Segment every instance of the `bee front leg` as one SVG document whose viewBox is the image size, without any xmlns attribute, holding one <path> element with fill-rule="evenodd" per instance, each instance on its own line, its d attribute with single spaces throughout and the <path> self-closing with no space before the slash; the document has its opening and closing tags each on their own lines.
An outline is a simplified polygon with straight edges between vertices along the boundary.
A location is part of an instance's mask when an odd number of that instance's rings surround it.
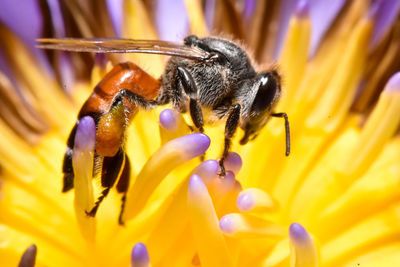
<svg viewBox="0 0 400 267">
<path fill-rule="evenodd" d="M 234 135 L 237 129 L 239 124 L 241 107 L 239 104 L 234 104 L 232 107 L 229 115 L 226 122 L 225 129 L 224 149 L 220 160 L 219 163 L 221 170 L 220 176 L 225 176 L 226 172 L 224 165 L 224 162 L 228 155 L 231 145 L 231 139 Z"/>
<path fill-rule="evenodd" d="M 204 132 L 204 127 L 203 129 L 204 123 L 203 116 L 202 112 L 201 107 L 197 100 L 198 96 L 197 91 L 198 93 L 198 89 L 194 80 L 192 76 L 186 68 L 182 67 L 177 67 L 178 76 L 183 88 L 185 93 L 190 99 L 189 105 L 191 118 L 196 128 L 202 133 Z"/>
<path fill-rule="evenodd" d="M 177 67 L 178 76 L 184 90 L 184 91 L 189 98 L 189 107 L 191 118 L 195 126 L 199 132 L 204 133 L 204 122 L 201 107 L 197 100 L 198 96 L 198 89 L 194 80 L 192 76 L 186 68 L 182 67 Z M 202 162 L 204 161 L 205 155 L 204 153 L 200 158 Z"/>
</svg>

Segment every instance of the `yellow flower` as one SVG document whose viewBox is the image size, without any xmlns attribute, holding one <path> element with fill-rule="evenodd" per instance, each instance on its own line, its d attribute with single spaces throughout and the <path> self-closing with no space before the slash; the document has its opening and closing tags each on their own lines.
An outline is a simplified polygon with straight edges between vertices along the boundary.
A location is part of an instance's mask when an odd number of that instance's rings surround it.
<svg viewBox="0 0 400 267">
<path fill-rule="evenodd" d="M 228 33 L 245 40 L 259 62 L 271 62 L 275 57 L 284 79 L 284 93 L 275 111 L 289 114 L 292 145 L 290 157 L 285 156 L 285 131 L 282 120 L 272 118 L 257 138 L 245 146 L 237 145 L 242 132 L 236 133 L 233 149 L 226 162 L 227 174 L 224 178 L 219 177 L 218 159 L 223 141 L 223 124 L 205 128 L 206 135 L 190 132 L 186 126 L 187 119 L 171 109 L 139 112 L 127 132 L 126 150 L 132 162 L 132 180 L 127 194 L 125 226 L 117 225 L 122 196 L 112 191 L 100 207 L 96 217 L 88 217 L 85 212 L 90 210 L 101 191 L 98 181 L 93 179 L 94 122 L 90 117 L 84 117 L 78 127 L 73 157 L 75 192 L 61 194 L 62 180 L 61 165 L 67 137 L 75 121 L 78 110 L 96 84 L 115 63 L 122 60 L 131 60 L 156 77 L 161 76 L 165 59 L 154 55 L 110 55 L 106 65 L 104 58 L 96 57 L 94 67 L 89 63 L 94 60 L 87 55 L 45 54 L 29 48 L 29 42 L 0 16 L 1 62 L 8 64 L 4 69 L 0 63 L 0 138 L 0 266 L 14 266 L 20 262 L 24 266 L 57 266 L 157 266 L 397 266 L 400 262 L 400 244 L 398 240 L 400 225 L 400 139 L 397 132 L 400 122 L 400 74 L 397 59 L 400 54 L 398 10 L 400 5 L 394 1 L 377 1 L 370 5 L 364 1 L 333 5 L 324 19 L 312 19 L 317 5 L 301 0 L 291 13 L 289 1 L 280 9 L 277 3 L 266 6 L 266 1 L 259 1 L 254 7 L 249 0 L 235 6 L 229 1 L 216 1 L 215 8 L 206 0 L 205 17 L 213 14 L 215 30 Z M 62 9 L 69 33 L 85 37 L 108 36 L 113 32 L 134 39 L 157 39 L 157 34 L 152 22 L 153 17 L 160 30 L 160 7 L 154 9 L 137 0 L 125 0 L 122 27 L 110 28 L 111 20 L 103 3 L 95 7 L 98 12 L 94 15 L 78 1 L 66 1 Z M 203 36 L 209 32 L 200 1 L 184 1 L 191 32 Z M 62 37 L 55 6 L 48 4 L 56 35 Z M 201 163 L 198 157 L 206 150 L 207 160 Z M 275 27 L 285 25 L 285 15 L 288 23 L 287 32 Z M 48 58 L 53 60 L 49 69 Z"/>
</svg>

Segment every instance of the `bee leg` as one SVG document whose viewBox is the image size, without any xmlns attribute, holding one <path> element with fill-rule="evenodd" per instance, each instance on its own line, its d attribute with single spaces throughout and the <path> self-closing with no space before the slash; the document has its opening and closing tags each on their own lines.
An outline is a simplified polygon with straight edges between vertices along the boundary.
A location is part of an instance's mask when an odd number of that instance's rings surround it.
<svg viewBox="0 0 400 267">
<path fill-rule="evenodd" d="M 137 94 L 127 89 L 121 89 L 115 96 L 113 102 L 111 106 L 111 109 L 121 103 L 121 102 L 124 98 L 128 100 L 138 107 L 146 109 L 151 109 L 160 104 L 155 100 L 148 100 Z"/>
<path fill-rule="evenodd" d="M 201 107 L 197 100 L 197 93 L 198 89 L 191 75 L 185 68 L 181 67 L 177 67 L 178 75 L 180 81 L 186 94 L 190 97 L 189 106 L 191 118 L 196 128 L 202 133 L 204 132 L 204 122 Z M 204 162 L 205 154 L 200 156 L 200 160 Z"/>
<path fill-rule="evenodd" d="M 204 126 L 203 116 L 202 111 L 200 105 L 197 100 L 197 92 L 198 90 L 193 78 L 189 72 L 183 67 L 177 67 L 178 75 L 180 81 L 183 87 L 184 91 L 188 96 L 190 99 L 189 105 L 191 118 L 194 124 L 199 131 L 200 132 L 204 132 L 203 126 Z"/>
<path fill-rule="evenodd" d="M 122 165 L 123 167 L 125 157 L 125 153 L 120 149 L 116 155 L 112 157 L 104 157 L 101 177 L 101 181 L 102 187 L 105 187 L 100 196 L 95 203 L 94 207 L 88 212 L 86 212 L 88 216 L 94 217 L 101 203 L 108 194 L 110 189 L 114 184 L 121 171 Z"/>
<path fill-rule="evenodd" d="M 63 174 L 64 174 L 63 179 L 63 185 L 62 192 L 64 193 L 70 190 L 74 187 L 74 175 L 72 161 L 73 150 L 76 132 L 77 128 L 77 124 L 75 124 L 75 125 L 71 131 L 67 141 L 67 148 L 65 153 L 64 156 L 62 168 Z"/>
<path fill-rule="evenodd" d="M 231 145 L 231 139 L 236 131 L 239 123 L 240 117 L 241 106 L 238 104 L 234 104 L 231 109 L 231 111 L 227 119 L 225 127 L 225 131 L 224 148 L 223 153 L 220 160 L 219 159 L 219 163 L 221 170 L 220 176 L 225 176 L 226 172 L 224 165 L 224 162 L 228 155 Z"/>
<path fill-rule="evenodd" d="M 285 122 L 285 127 L 286 145 L 286 155 L 287 157 L 290 153 L 290 130 L 288 117 L 286 113 L 274 113 L 270 115 L 273 117 L 275 117 L 284 118 Z"/>
<path fill-rule="evenodd" d="M 116 187 L 118 193 L 122 193 L 120 214 L 119 215 L 118 221 L 120 225 L 124 225 L 123 216 L 126 200 L 126 196 L 129 185 L 131 168 L 130 166 L 130 162 L 128 157 L 125 153 L 125 165 Z"/>
</svg>

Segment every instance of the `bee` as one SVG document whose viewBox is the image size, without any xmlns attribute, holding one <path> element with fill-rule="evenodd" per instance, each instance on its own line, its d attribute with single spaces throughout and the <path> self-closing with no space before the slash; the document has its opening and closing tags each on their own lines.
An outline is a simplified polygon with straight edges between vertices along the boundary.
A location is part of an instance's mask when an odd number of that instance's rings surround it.
<svg viewBox="0 0 400 267">
<path fill-rule="evenodd" d="M 72 157 L 75 133 L 80 119 L 90 115 L 96 123 L 96 136 L 95 161 L 102 163 L 101 174 L 101 183 L 104 189 L 91 210 L 87 214 L 94 217 L 99 206 L 117 180 L 117 191 L 123 194 L 119 221 L 121 225 L 124 204 L 129 183 L 130 162 L 123 148 L 124 131 L 127 126 L 139 109 L 151 109 L 160 105 L 170 104 L 181 113 L 189 112 L 194 128 L 200 132 L 204 132 L 204 124 L 210 121 L 225 120 L 224 145 L 219 162 L 221 169 L 221 176 L 225 175 L 224 162 L 231 148 L 232 139 L 238 127 L 244 130 L 244 134 L 240 141 L 241 146 L 254 139 L 271 117 L 284 118 L 286 137 L 286 157 L 290 152 L 290 142 L 289 121 L 286 113 L 274 113 L 273 110 L 281 95 L 281 78 L 276 70 L 257 72 L 253 66 L 245 50 L 233 41 L 215 37 L 200 38 L 191 34 L 180 44 L 157 40 L 107 39 L 38 39 L 38 48 L 80 52 L 111 53 L 145 53 L 166 55 L 171 57 L 166 64 L 165 70 L 160 79 L 155 79 L 133 63 L 129 62 L 118 64 L 100 81 L 82 107 L 78 115 L 77 121 L 69 136 L 62 169 L 64 174 L 62 191 L 67 192 L 74 187 L 74 175 L 72 165 Z M 209 116 L 205 118 L 206 111 Z"/>
</svg>

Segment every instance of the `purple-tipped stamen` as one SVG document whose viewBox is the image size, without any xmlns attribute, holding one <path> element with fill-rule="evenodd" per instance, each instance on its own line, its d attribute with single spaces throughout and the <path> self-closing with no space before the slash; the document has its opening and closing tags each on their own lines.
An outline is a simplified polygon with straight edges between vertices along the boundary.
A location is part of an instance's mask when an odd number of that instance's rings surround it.
<svg viewBox="0 0 400 267">
<path fill-rule="evenodd" d="M 227 171 L 225 175 L 222 179 L 223 184 L 223 188 L 228 191 L 232 189 L 234 189 L 233 188 L 235 184 L 235 174 L 231 171 Z"/>
<path fill-rule="evenodd" d="M 289 236 L 291 241 L 297 245 L 307 244 L 310 242 L 311 238 L 306 230 L 301 224 L 297 223 L 292 223 L 289 228 Z"/>
<path fill-rule="evenodd" d="M 133 248 L 131 254 L 131 266 L 134 267 L 145 267 L 150 266 L 150 258 L 146 247 L 143 243 L 139 242 Z"/>
<path fill-rule="evenodd" d="M 35 265 L 37 252 L 37 248 L 36 245 L 33 244 L 27 248 L 23 254 L 20 261 L 18 265 L 18 267 L 34 267 Z"/>
<path fill-rule="evenodd" d="M 176 117 L 180 115 L 175 111 L 171 109 L 166 109 L 162 111 L 159 116 L 160 125 L 165 129 L 169 131 L 175 131 L 177 128 L 178 118 Z"/>
<path fill-rule="evenodd" d="M 234 174 L 237 174 L 240 170 L 242 166 L 243 163 L 241 158 L 240 155 L 234 152 L 230 152 L 227 157 L 224 163 L 224 165 L 227 170 L 231 170 Z"/>
<path fill-rule="evenodd" d="M 219 222 L 219 226 L 221 230 L 224 234 L 232 234 L 236 232 L 237 228 L 236 224 L 233 217 L 228 214 L 222 217 Z"/>
<path fill-rule="evenodd" d="M 243 212 L 247 212 L 253 209 L 255 205 L 255 203 L 253 195 L 250 192 L 246 193 L 240 194 L 238 198 L 237 199 L 237 206 L 239 210 Z"/>
<path fill-rule="evenodd" d="M 75 137 L 74 150 L 78 150 L 82 151 L 83 150 L 87 151 L 94 150 L 95 144 L 96 134 L 96 130 L 95 123 L 92 117 L 88 116 L 84 116 L 79 122 L 76 133 Z"/>
<path fill-rule="evenodd" d="M 196 194 L 196 192 L 201 192 L 207 189 L 204 183 L 201 178 L 197 174 L 193 174 L 190 178 L 189 183 L 189 194 Z"/>
<path fill-rule="evenodd" d="M 200 133 L 194 133 L 192 134 L 186 135 L 170 141 L 171 145 L 176 145 L 181 148 L 184 153 L 185 154 L 189 157 L 194 157 L 202 155 L 208 148 L 210 144 L 211 140 L 210 139 L 207 135 Z"/>
<path fill-rule="evenodd" d="M 220 171 L 220 167 L 218 161 L 214 160 L 206 160 L 200 164 L 193 170 L 193 174 L 195 174 L 201 177 L 206 184 L 208 184 L 210 183 L 212 179 L 216 177 Z"/>
<path fill-rule="evenodd" d="M 394 93 L 399 93 L 400 91 L 400 72 L 397 72 L 390 78 L 385 87 L 385 91 L 387 92 Z"/>
</svg>

